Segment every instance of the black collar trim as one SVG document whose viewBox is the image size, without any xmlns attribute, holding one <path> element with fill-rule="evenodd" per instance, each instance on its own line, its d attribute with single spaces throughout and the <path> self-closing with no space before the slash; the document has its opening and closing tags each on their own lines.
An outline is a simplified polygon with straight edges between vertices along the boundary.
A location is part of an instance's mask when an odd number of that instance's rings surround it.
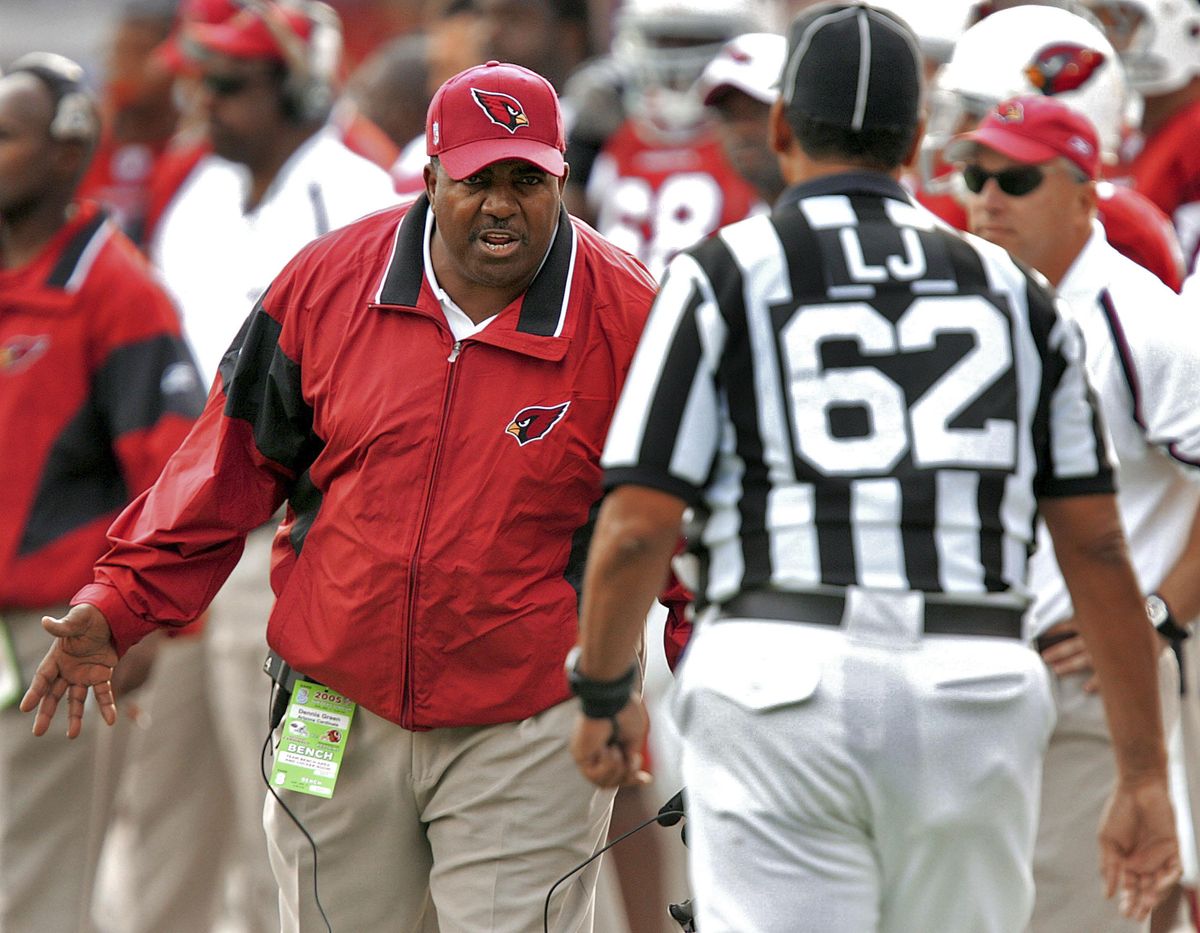
<svg viewBox="0 0 1200 933">
<path fill-rule="evenodd" d="M 781 194 L 776 203 L 776 208 L 793 207 L 801 200 L 809 197 L 840 194 L 844 195 L 861 194 L 874 195 L 909 202 L 913 201 L 911 195 L 898 181 L 882 173 L 862 172 L 850 172 L 826 176 L 791 186 Z"/>
<path fill-rule="evenodd" d="M 561 208 L 553 244 L 541 267 L 524 295 L 516 328 L 518 332 L 541 336 L 558 336 L 562 331 L 569 302 L 576 247 L 576 235 L 566 210 Z M 377 297 L 377 304 L 412 308 L 417 305 L 425 275 L 424 264 L 424 231 L 429 202 L 427 195 L 422 194 L 413 203 L 398 225 L 392 256 Z"/>
<path fill-rule="evenodd" d="M 108 217 L 104 211 L 100 211 L 71 237 L 64 248 L 46 281 L 47 286 L 74 291 L 78 289 L 90 268 L 92 260 L 106 237 L 100 235 Z"/>
<path fill-rule="evenodd" d="M 549 253 L 524 296 L 516 331 L 541 336 L 558 336 L 562 330 L 570 297 L 576 247 L 575 232 L 564 207 L 560 212 L 557 231 Z"/>
<path fill-rule="evenodd" d="M 407 307 L 416 307 L 424 276 L 423 249 L 424 228 L 429 202 L 427 194 L 421 194 L 413 203 L 398 225 L 392 256 L 377 298 L 379 304 Z"/>
</svg>

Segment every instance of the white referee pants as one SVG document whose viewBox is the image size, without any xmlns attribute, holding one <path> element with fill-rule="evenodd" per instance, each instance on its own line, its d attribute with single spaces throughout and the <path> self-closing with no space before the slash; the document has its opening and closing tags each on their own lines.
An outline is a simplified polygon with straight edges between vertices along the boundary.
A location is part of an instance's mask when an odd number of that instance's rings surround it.
<svg viewBox="0 0 1200 933">
<path fill-rule="evenodd" d="M 700 929 L 708 933 L 871 933 L 1016 933 L 1024 928 L 1034 903 L 1031 871 L 1042 757 L 1055 717 L 1046 671 L 1037 654 L 1013 639 L 920 635 L 919 608 L 868 597 L 863 605 L 852 599 L 842 628 L 761 621 L 721 621 L 701 626 L 685 659 L 673 710 L 684 739 L 683 768 L 688 797 L 690 874 Z"/>
</svg>

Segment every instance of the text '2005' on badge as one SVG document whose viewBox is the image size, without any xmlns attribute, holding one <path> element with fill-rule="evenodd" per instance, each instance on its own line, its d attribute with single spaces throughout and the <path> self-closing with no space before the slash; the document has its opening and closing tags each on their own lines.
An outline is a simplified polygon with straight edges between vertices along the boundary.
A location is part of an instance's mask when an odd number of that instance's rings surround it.
<svg viewBox="0 0 1200 933">
<path fill-rule="evenodd" d="M 299 680 L 294 686 L 283 724 L 271 777 L 271 786 L 327 798 L 333 794 L 354 715 L 356 704 L 335 691 L 315 683 Z"/>
</svg>

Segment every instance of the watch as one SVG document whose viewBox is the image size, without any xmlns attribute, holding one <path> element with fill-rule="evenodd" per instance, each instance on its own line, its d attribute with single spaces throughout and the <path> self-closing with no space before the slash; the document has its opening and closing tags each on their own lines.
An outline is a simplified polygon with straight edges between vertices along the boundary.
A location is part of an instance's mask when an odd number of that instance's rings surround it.
<svg viewBox="0 0 1200 933">
<path fill-rule="evenodd" d="M 1187 639 L 1190 635 L 1188 628 L 1178 624 L 1165 600 L 1157 593 L 1148 595 L 1145 601 L 1145 610 L 1148 618 L 1158 631 L 1162 635 L 1170 641 L 1177 642 Z"/>
</svg>

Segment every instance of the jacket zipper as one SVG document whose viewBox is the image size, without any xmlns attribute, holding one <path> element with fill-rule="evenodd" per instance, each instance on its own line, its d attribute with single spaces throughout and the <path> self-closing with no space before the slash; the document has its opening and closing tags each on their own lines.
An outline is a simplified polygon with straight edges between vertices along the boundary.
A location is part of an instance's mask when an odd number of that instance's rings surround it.
<svg viewBox="0 0 1200 933">
<path fill-rule="evenodd" d="M 415 726 L 415 704 L 412 668 L 413 650 L 413 629 L 418 590 L 418 564 L 425 531 L 429 520 L 456 380 L 457 369 L 455 365 L 463 349 L 463 342 L 456 339 L 446 360 L 449 365 L 446 384 L 443 395 L 442 416 L 440 422 L 426 489 L 426 494 L 410 563 L 410 573 L 405 638 L 405 692 L 401 712 L 401 723 L 407 727 Z"/>
</svg>

